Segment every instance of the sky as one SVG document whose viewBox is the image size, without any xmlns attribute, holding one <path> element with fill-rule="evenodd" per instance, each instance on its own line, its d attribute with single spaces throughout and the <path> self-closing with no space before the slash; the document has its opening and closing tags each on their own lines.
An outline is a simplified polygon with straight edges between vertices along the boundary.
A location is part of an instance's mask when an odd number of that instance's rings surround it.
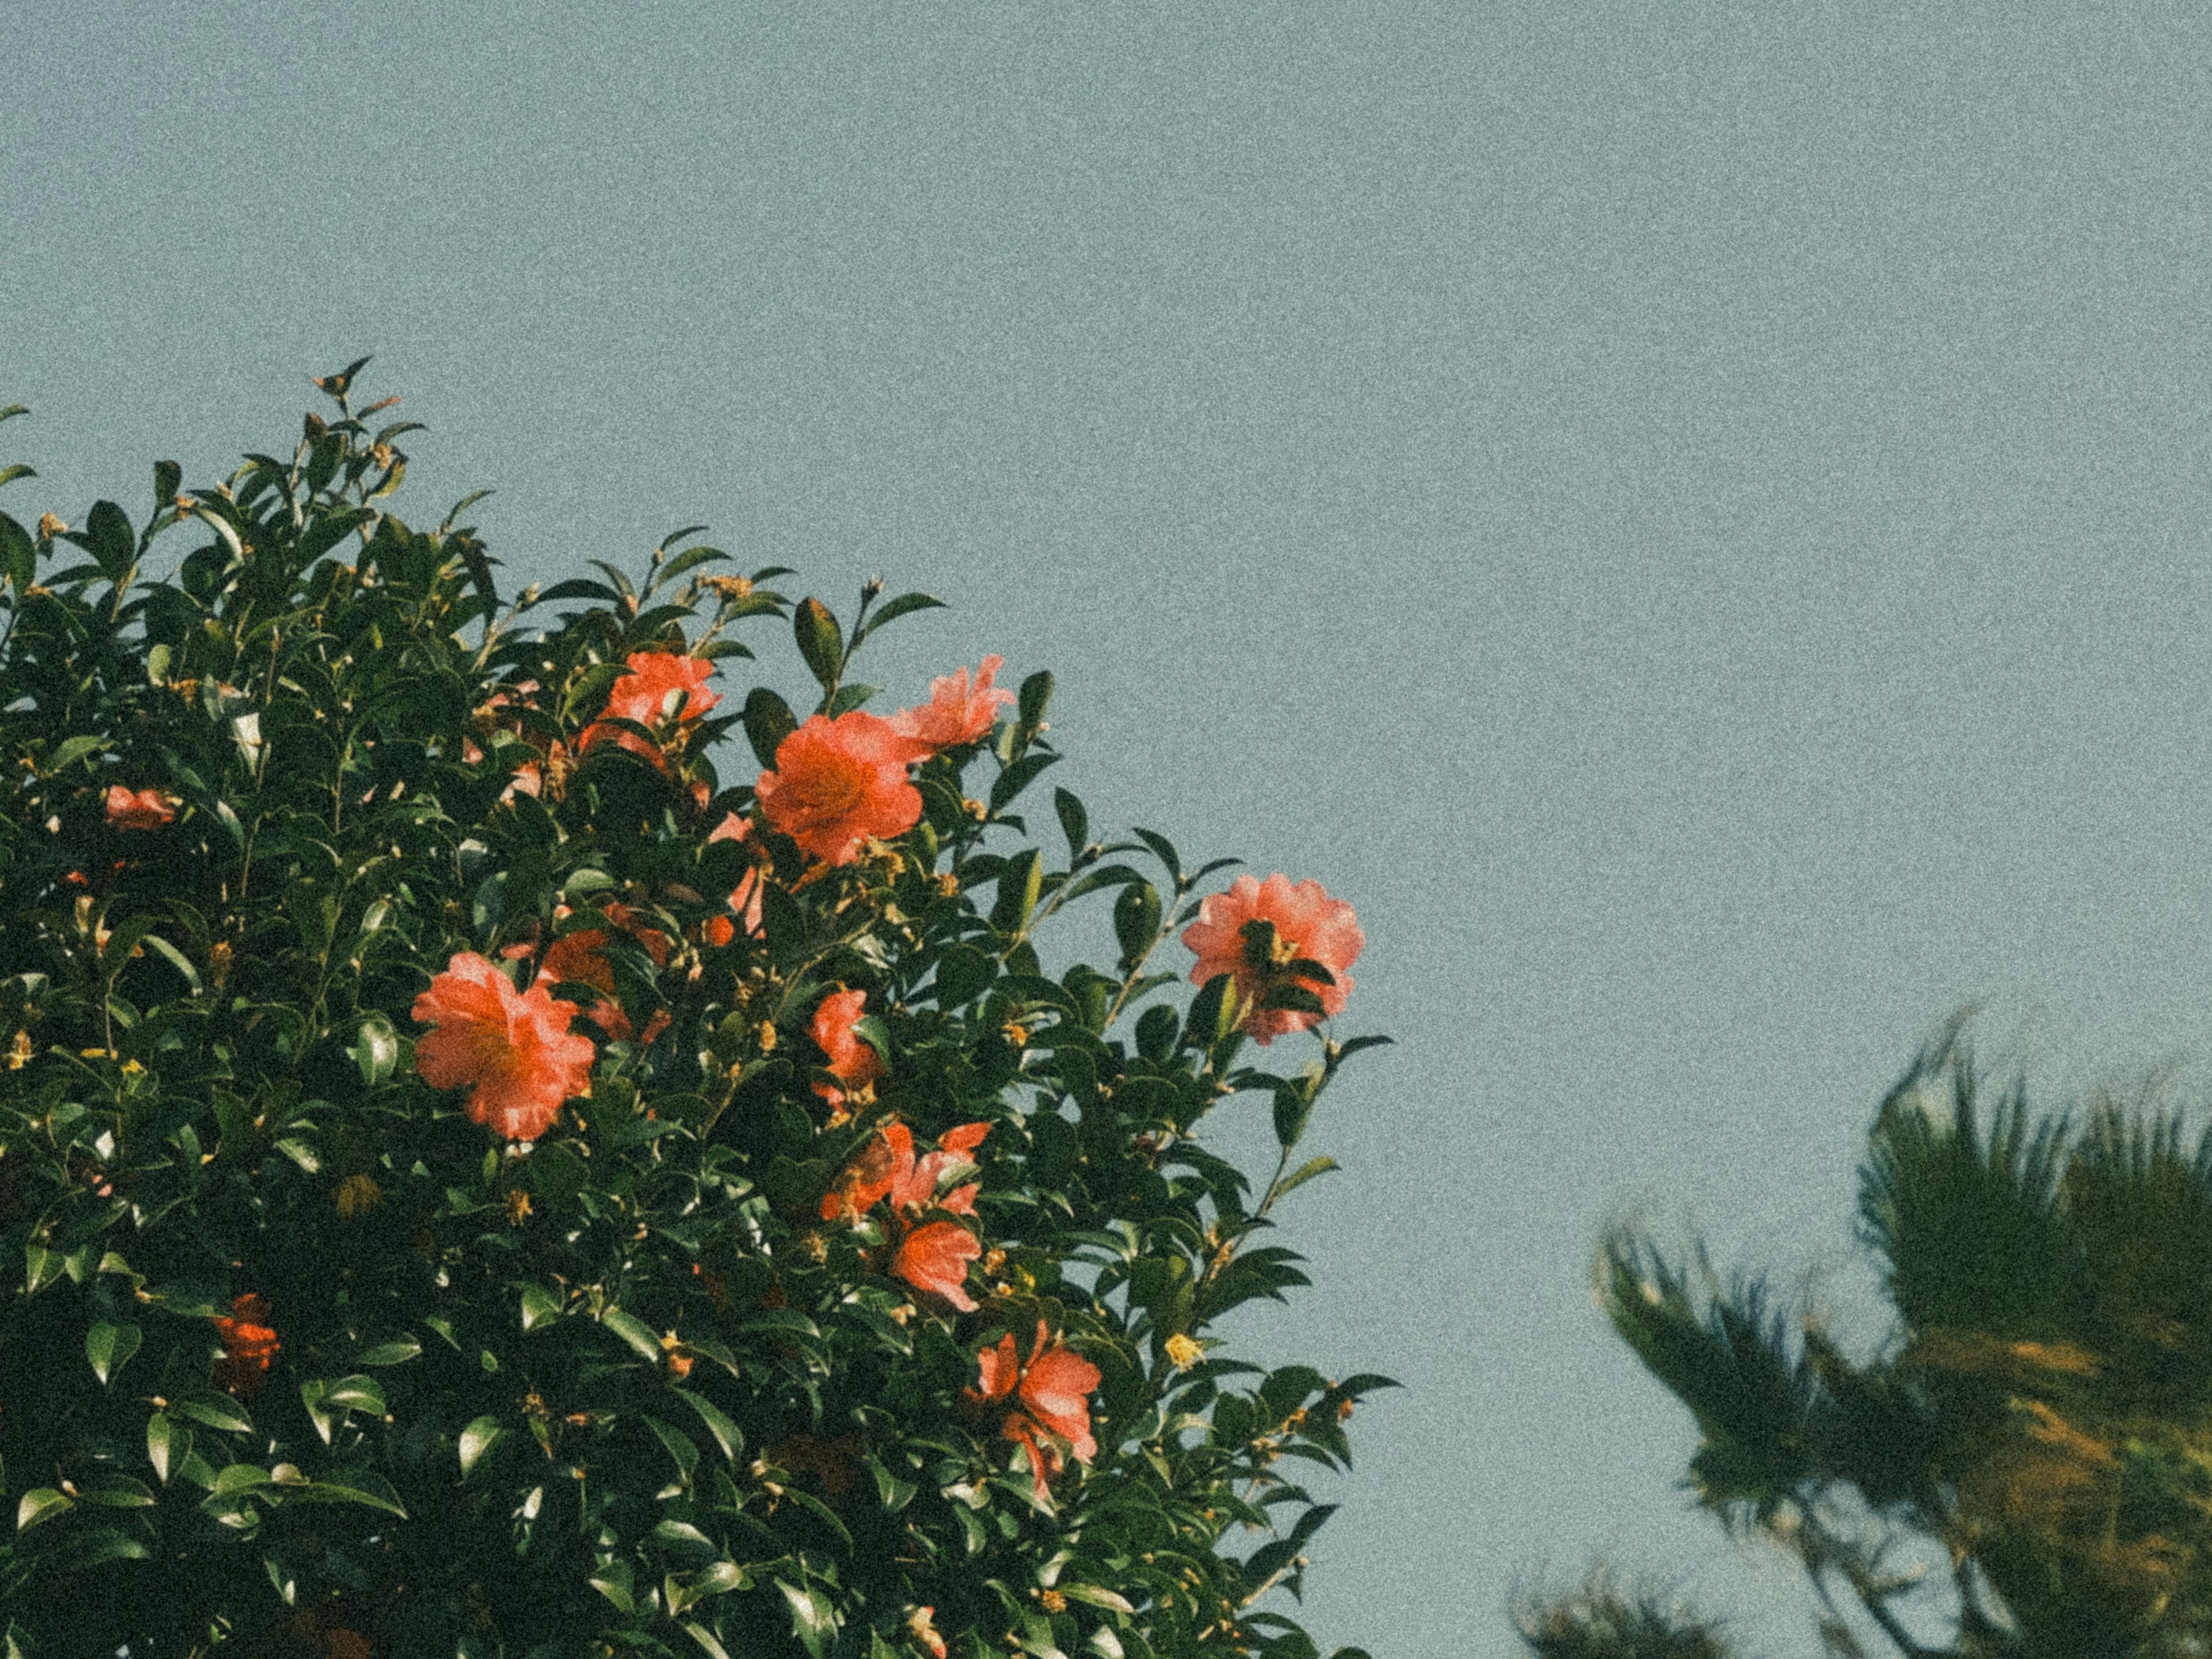
<svg viewBox="0 0 2212 1659">
<path fill-rule="evenodd" d="M 900 702 L 987 651 L 1058 676 L 1054 733 L 1092 817 L 1322 884 L 1357 906 L 1369 939 L 1342 1030 L 1395 1036 L 1350 1068 L 1309 1139 L 1346 1166 L 1290 1201 L 1283 1240 L 1310 1255 L 1314 1288 L 1237 1328 L 1249 1352 L 1401 1378 L 1352 1423 L 1358 1461 L 1316 1552 L 1304 1615 L 1319 1638 L 1395 1659 L 1507 1659 L 1511 1597 L 1603 1558 L 1680 1590 L 1774 1659 L 1817 1653 L 1802 1594 L 1772 1559 L 1729 1545 L 1678 1486 L 1695 1431 L 1606 1328 L 1588 1293 L 1592 1247 L 1621 1212 L 1864 1312 L 1871 1278 L 1851 1232 L 1857 1153 L 1879 1096 L 1948 1015 L 1976 1002 L 1983 1049 L 2047 1101 L 2206 1048 L 2208 963 L 2207 299 L 2212 299 L 2212 18 L 2193 4 L 1670 3 L 744 4 L 9 0 L 0 153 L 0 400 L 32 405 L 0 445 L 41 474 L 7 493 L 18 518 L 113 496 L 143 518 L 157 458 L 202 484 L 295 434 L 316 374 L 373 352 L 362 386 L 421 422 L 401 513 L 428 524 L 461 495 L 515 585 L 644 556 L 680 525 L 845 608 L 872 573 L 949 602 L 879 636 L 869 678 Z M 1257 1159 L 1265 1106 L 1231 1104 L 1223 1141 Z"/>
</svg>

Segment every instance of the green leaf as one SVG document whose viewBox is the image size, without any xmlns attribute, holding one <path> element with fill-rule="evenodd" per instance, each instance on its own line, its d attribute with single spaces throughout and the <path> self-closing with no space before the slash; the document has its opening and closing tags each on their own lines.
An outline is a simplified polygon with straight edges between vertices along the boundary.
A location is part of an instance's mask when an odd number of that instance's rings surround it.
<svg viewBox="0 0 2212 1659">
<path fill-rule="evenodd" d="M 399 1048 L 398 1036 L 388 1019 L 381 1014 L 371 1014 L 362 1021 L 353 1051 L 365 1085 L 374 1088 L 393 1075 L 398 1063 Z"/>
<path fill-rule="evenodd" d="M 357 1357 L 356 1363 L 365 1367 L 386 1367 L 401 1364 L 418 1357 L 422 1351 L 421 1343 L 411 1338 L 404 1337 L 370 1346 Z"/>
<path fill-rule="evenodd" d="M 507 1432 L 495 1416 L 486 1414 L 476 1418 L 462 1431 L 458 1442 L 459 1466 L 465 1479 L 480 1460 Z"/>
<path fill-rule="evenodd" d="M 1050 672 L 1039 670 L 1027 677 L 1019 688 L 1017 710 L 1019 725 L 1024 738 L 1032 736 L 1042 726 L 1055 683 Z"/>
<path fill-rule="evenodd" d="M 1086 810 L 1080 799 L 1064 788 L 1056 788 L 1054 794 L 1054 807 L 1068 845 L 1071 866 L 1079 858 L 1089 843 L 1089 827 Z"/>
<path fill-rule="evenodd" d="M 129 571 L 135 558 L 136 536 L 126 514 L 113 502 L 103 500 L 95 502 L 89 512 L 83 533 L 74 538 L 91 555 L 110 581 L 119 581 Z"/>
<path fill-rule="evenodd" d="M 617 1308 L 610 1307 L 601 1315 L 600 1322 L 620 1337 L 635 1351 L 649 1362 L 658 1364 L 663 1358 L 663 1351 L 658 1339 L 651 1330 L 634 1316 Z"/>
<path fill-rule="evenodd" d="M 252 1424 L 243 1410 L 224 1396 L 210 1393 L 199 1393 L 174 1403 L 173 1409 L 210 1426 L 232 1432 L 252 1433 Z"/>
<path fill-rule="evenodd" d="M 686 1620 L 681 1626 L 711 1659 L 731 1659 L 726 1649 L 704 1626 L 696 1621 Z"/>
<path fill-rule="evenodd" d="M 157 1501 L 155 1494 L 141 1482 L 129 1477 L 118 1474 L 104 1474 L 94 1477 L 87 1482 L 81 1494 L 82 1501 L 112 1508 L 152 1508 Z"/>
<path fill-rule="evenodd" d="M 1009 805 L 1042 771 L 1059 762 L 1060 756 L 1049 750 L 1025 755 L 1005 767 L 994 781 L 988 798 L 989 807 L 995 813 Z"/>
<path fill-rule="evenodd" d="M 946 949 L 938 963 L 933 994 L 940 1010 L 950 1012 L 969 1005 L 988 990 L 998 975 L 997 965 L 987 953 L 969 945 L 956 945 Z"/>
<path fill-rule="evenodd" d="M 1140 881 L 1126 885 L 1115 899 L 1113 914 L 1113 922 L 1124 962 L 1134 966 L 1158 942 L 1162 908 L 1160 896 L 1152 883 Z"/>
<path fill-rule="evenodd" d="M 76 762 L 104 750 L 107 740 L 99 734 L 83 734 L 68 738 L 58 746 L 46 763 L 46 772 L 57 775 Z"/>
<path fill-rule="evenodd" d="M 1322 1156 L 1315 1158 L 1285 1177 L 1277 1187 L 1276 1193 L 1279 1198 L 1323 1174 L 1338 1170 L 1340 1166 L 1332 1158 Z"/>
<path fill-rule="evenodd" d="M 562 1313 L 562 1299 L 556 1292 L 536 1284 L 526 1284 L 521 1287 L 520 1297 L 520 1312 L 522 1328 L 526 1332 L 558 1318 Z"/>
<path fill-rule="evenodd" d="M 633 1568 L 629 1561 L 617 1558 L 601 1565 L 587 1581 L 621 1612 L 628 1615 L 635 1612 Z"/>
<path fill-rule="evenodd" d="M 734 1465 L 744 1449 L 744 1443 L 742 1432 L 735 1423 L 716 1406 L 702 1395 L 689 1390 L 677 1389 L 676 1393 L 690 1405 L 710 1432 L 726 1461 Z"/>
<path fill-rule="evenodd" d="M 889 623 L 908 614 L 931 608 L 943 608 L 944 602 L 925 593 L 915 592 L 897 596 L 884 604 L 856 633 L 853 644 L 855 651 L 863 640 Z"/>
<path fill-rule="evenodd" d="M 783 739 L 797 728 L 798 722 L 792 710 L 780 696 L 764 687 L 756 687 L 747 695 L 739 719 L 757 759 L 763 769 L 775 770 L 776 751 Z"/>
<path fill-rule="evenodd" d="M 648 1415 L 642 1419 L 669 1453 L 682 1475 L 688 1478 L 697 1462 L 699 1452 L 696 1443 L 680 1431 Z"/>
<path fill-rule="evenodd" d="M 191 992 L 197 996 L 202 990 L 202 981 L 198 971 L 179 949 L 155 933 L 149 933 L 145 935 L 143 943 L 152 947 L 174 967 L 184 978 Z"/>
<path fill-rule="evenodd" d="M 325 1410 L 359 1410 L 380 1417 L 386 1411 L 386 1401 L 380 1384 L 373 1377 L 356 1374 L 349 1376 L 331 1385 L 323 1396 L 322 1405 Z"/>
<path fill-rule="evenodd" d="M 794 635 L 801 657 L 825 692 L 834 688 L 842 674 L 845 654 L 842 632 L 833 613 L 816 598 L 805 599 L 793 612 Z"/>
<path fill-rule="evenodd" d="M 774 1581 L 789 1605 L 793 1633 L 798 1637 L 813 1659 L 821 1659 L 837 1636 L 835 1612 L 828 1599 L 810 1587 L 800 1588 L 780 1578 Z"/>
<path fill-rule="evenodd" d="M 27 532 L 9 516 L 0 513 L 0 577 L 11 583 L 19 597 L 33 582 L 36 568 L 36 546 Z"/>
<path fill-rule="evenodd" d="M 147 1432 L 148 1457 L 160 1480 L 166 1486 L 174 1468 L 179 1467 L 191 1454 L 191 1431 L 188 1425 L 176 1422 L 164 1411 L 156 1410 L 149 1419 Z"/>
<path fill-rule="evenodd" d="M 19 1503 L 16 1524 L 19 1534 L 72 1507 L 74 1503 L 68 1496 L 56 1489 L 42 1487 L 27 1491 Z"/>
<path fill-rule="evenodd" d="M 258 1466 L 240 1462 L 228 1465 L 217 1474 L 212 1490 L 213 1495 L 219 1498 L 234 1496 L 241 1492 L 252 1491 L 271 1484 L 271 1478 L 269 1470 Z"/>
<path fill-rule="evenodd" d="M 698 1553 L 711 1557 L 720 1554 L 719 1547 L 702 1529 L 687 1522 L 667 1517 L 656 1524 L 647 1535 L 650 1540 L 665 1547 L 688 1553 Z"/>
<path fill-rule="evenodd" d="M 1133 1617 L 1137 1610 L 1127 1600 L 1115 1592 L 1099 1587 L 1062 1580 L 1057 1587 L 1066 1598 Z"/>
<path fill-rule="evenodd" d="M 86 1356 L 101 1384 L 105 1385 L 123 1369 L 142 1344 L 143 1335 L 138 1327 L 132 1323 L 101 1321 L 90 1327 L 86 1338 Z"/>
<path fill-rule="evenodd" d="M 286 1488 L 292 1497 L 314 1502 L 355 1504 L 387 1512 L 405 1520 L 407 1512 L 390 1483 L 380 1476 L 367 1470 L 356 1470 L 315 1480 L 305 1486 Z"/>
</svg>

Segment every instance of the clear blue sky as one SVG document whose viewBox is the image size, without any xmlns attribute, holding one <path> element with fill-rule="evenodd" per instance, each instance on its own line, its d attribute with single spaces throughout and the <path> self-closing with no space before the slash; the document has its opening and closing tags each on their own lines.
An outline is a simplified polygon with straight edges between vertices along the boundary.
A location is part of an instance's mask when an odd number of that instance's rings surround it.
<svg viewBox="0 0 2212 1659">
<path fill-rule="evenodd" d="M 1246 1328 L 1261 1352 L 1403 1378 L 1354 1424 L 1362 1459 L 1310 1580 L 1316 1632 L 1392 1659 L 1504 1659 L 1512 1587 L 1605 1553 L 1669 1577 L 1784 1659 L 1815 1651 L 1784 1575 L 1739 1559 L 1674 1489 L 1692 1430 L 1604 1331 L 1586 1293 L 1590 1246 L 1620 1206 L 1711 1231 L 1723 1261 L 1815 1267 L 1847 1309 L 1864 1283 L 1849 1235 L 1855 1156 L 1877 1096 L 1942 1016 L 1978 997 L 2047 1094 L 2203 1045 L 2208 1034 L 2208 283 L 2212 243 L 2208 17 L 2200 5 L 1358 3 L 790 6 L 15 0 L 0 19 L 0 399 L 33 404 L 4 447 L 42 471 L 8 506 L 76 519 L 98 494 L 144 513 L 151 461 L 173 455 L 197 481 L 295 433 L 308 375 L 374 351 L 368 384 L 428 423 L 402 507 L 426 521 L 470 488 L 496 487 L 478 519 L 519 585 L 703 520 L 745 561 L 787 562 L 840 605 L 872 570 L 955 606 L 892 631 L 872 674 L 902 696 L 989 649 L 1060 676 L 1056 730 L 1093 814 L 1323 883 L 1358 906 L 1370 939 L 1346 1026 L 1400 1038 L 1354 1070 L 1316 1133 L 1348 1170 L 1293 1200 L 1289 1239 L 1315 1251 L 1316 1289 Z"/>
</svg>

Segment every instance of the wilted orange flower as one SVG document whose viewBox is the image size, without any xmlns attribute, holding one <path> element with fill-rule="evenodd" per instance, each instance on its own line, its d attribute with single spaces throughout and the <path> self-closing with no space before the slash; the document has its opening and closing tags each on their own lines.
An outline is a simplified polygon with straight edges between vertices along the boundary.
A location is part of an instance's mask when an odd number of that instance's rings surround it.
<svg viewBox="0 0 2212 1659">
<path fill-rule="evenodd" d="M 816 1093 L 834 1106 L 842 1103 L 846 1094 L 869 1085 L 884 1074 L 884 1066 L 878 1053 L 855 1033 L 854 1028 L 865 1008 L 866 992 L 840 989 L 827 995 L 815 1011 L 810 1028 L 811 1035 L 827 1056 L 826 1068 L 837 1079 L 842 1088 L 818 1082 L 812 1085 Z"/>
<path fill-rule="evenodd" d="M 162 791 L 151 787 L 134 792 L 118 784 L 109 787 L 106 793 L 105 810 L 107 824 L 115 830 L 125 831 L 158 829 L 175 821 L 176 811 Z"/>
<path fill-rule="evenodd" d="M 224 1358 L 215 1365 L 214 1380 L 216 1385 L 241 1398 L 258 1394 L 282 1345 L 269 1322 L 272 1315 L 266 1298 L 257 1293 L 246 1293 L 235 1297 L 231 1315 L 210 1316 L 225 1350 Z"/>
<path fill-rule="evenodd" d="M 832 865 L 849 863 L 864 840 L 899 836 L 919 822 L 922 799 L 907 777 L 906 765 L 919 754 L 914 739 L 900 735 L 888 721 L 856 709 L 832 720 L 817 714 L 782 739 L 775 753 L 775 769 L 761 773 L 755 788 L 767 827 L 793 839 L 810 855 Z"/>
<path fill-rule="evenodd" d="M 927 751 L 935 751 L 975 741 L 990 732 L 999 708 L 1016 702 L 1015 693 L 993 685 L 994 675 L 1003 665 L 1003 658 L 994 654 L 984 658 L 971 683 L 970 672 L 964 666 L 953 674 L 933 678 L 928 702 L 893 714 L 888 723 L 899 734 L 912 739 Z"/>
<path fill-rule="evenodd" d="M 475 952 L 457 953 L 413 1004 L 412 1018 L 435 1026 L 416 1043 L 416 1067 L 425 1081 L 436 1089 L 472 1087 L 465 1109 L 471 1118 L 509 1139 L 534 1139 L 552 1125 L 565 1098 L 587 1092 L 595 1052 L 590 1039 L 568 1030 L 576 1006 L 553 999 L 542 984 L 521 994 L 496 966 Z"/>
<path fill-rule="evenodd" d="M 580 752 L 610 739 L 665 769 L 663 755 L 636 734 L 604 723 L 607 717 L 622 718 L 653 730 L 672 718 L 686 726 L 703 716 L 720 701 L 720 695 L 704 689 L 714 671 L 712 662 L 681 653 L 657 651 L 633 653 L 627 659 L 628 672 L 616 679 L 600 719 L 586 727 L 578 741 Z"/>
<path fill-rule="evenodd" d="M 728 896 L 728 903 L 748 936 L 757 936 L 762 929 L 763 902 L 762 870 L 757 866 L 746 872 Z M 732 811 L 708 834 L 708 842 L 728 840 L 744 841 L 751 836 L 751 821 Z M 719 947 L 730 944 L 738 932 L 738 924 L 725 917 L 710 918 L 705 930 L 708 942 Z"/>
<path fill-rule="evenodd" d="M 981 1245 L 965 1227 L 949 1220 L 927 1223 L 908 1234 L 895 1250 L 890 1272 L 916 1289 L 940 1297 L 960 1311 L 972 1311 L 977 1305 L 963 1289 L 969 1265 L 981 1254 Z"/>
<path fill-rule="evenodd" d="M 1042 1499 L 1048 1497 L 1048 1475 L 1064 1468 L 1063 1444 L 1079 1461 L 1088 1465 L 1098 1449 L 1090 1425 L 1088 1396 L 1102 1381 L 1099 1370 L 1056 1340 L 1047 1346 L 1047 1324 L 1041 1318 L 1028 1364 L 1018 1365 L 1015 1340 L 1008 1333 L 994 1346 L 978 1352 L 981 1389 L 965 1391 L 969 1401 L 984 1406 L 1010 1400 L 1014 1406 L 1002 1423 L 1001 1437 L 1023 1445 L 1030 1463 L 1036 1495 Z"/>
<path fill-rule="evenodd" d="M 1239 1000 L 1256 999 L 1273 985 L 1296 984 L 1316 994 L 1327 1016 L 1340 1012 L 1354 983 L 1348 969 L 1364 948 L 1364 939 L 1352 904 L 1330 898 L 1318 881 L 1291 882 L 1279 872 L 1261 881 L 1248 874 L 1239 877 L 1227 892 L 1204 899 L 1198 919 L 1182 933 L 1182 940 L 1200 958 L 1190 971 L 1193 982 L 1202 985 L 1225 973 L 1232 976 Z M 1309 1012 L 1254 1007 L 1243 1018 L 1241 1026 L 1263 1045 L 1286 1033 L 1310 1029 L 1318 1017 Z M 1258 960 L 1243 930 L 1252 921 L 1267 921 L 1274 930 L 1274 948 L 1265 960 Z M 1309 977 L 1293 965 L 1301 960 L 1319 963 L 1334 981 L 1330 984 Z"/>
</svg>

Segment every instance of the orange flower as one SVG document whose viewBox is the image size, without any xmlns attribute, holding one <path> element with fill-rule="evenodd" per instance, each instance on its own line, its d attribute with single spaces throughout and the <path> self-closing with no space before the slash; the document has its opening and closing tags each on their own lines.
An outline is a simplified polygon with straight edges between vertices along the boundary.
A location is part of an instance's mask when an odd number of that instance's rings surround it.
<svg viewBox="0 0 2212 1659">
<path fill-rule="evenodd" d="M 549 990 L 562 981 L 591 984 L 602 996 L 585 1014 L 613 1041 L 628 1041 L 635 1030 L 615 995 L 616 988 L 612 967 L 601 952 L 611 934 L 605 929 L 586 928 L 562 935 L 550 946 L 533 984 Z M 665 967 L 670 951 L 669 940 L 660 930 L 641 921 L 633 908 L 616 901 L 605 906 L 602 915 L 638 940 L 658 969 Z M 645 1042 L 649 1044 L 669 1021 L 665 1010 L 656 1012 L 648 1023 Z"/>
<path fill-rule="evenodd" d="M 933 1206 L 956 1214 L 974 1215 L 978 1183 L 966 1182 L 939 1197 L 939 1190 L 947 1177 L 973 1168 L 973 1152 L 990 1131 L 989 1122 L 972 1122 L 948 1131 L 939 1140 L 939 1149 L 916 1158 L 911 1132 L 905 1124 L 893 1118 L 870 1139 L 822 1201 L 820 1210 L 823 1220 L 854 1219 L 886 1197 L 895 1210 L 919 1213 Z"/>
<path fill-rule="evenodd" d="M 1046 1322 L 1040 1319 L 1028 1365 L 1018 1365 L 1016 1343 L 1010 1333 L 978 1354 L 981 1389 L 965 1391 L 969 1401 L 985 1406 L 1010 1400 L 1014 1407 L 1002 1421 L 1001 1437 L 1023 1445 L 1030 1462 L 1036 1492 L 1041 1500 L 1048 1497 L 1048 1475 L 1064 1468 L 1062 1444 L 1081 1462 L 1091 1463 L 1098 1449 L 1090 1425 L 1088 1396 L 1102 1381 L 1099 1370 L 1055 1340 L 1048 1348 Z"/>
<path fill-rule="evenodd" d="M 966 1228 L 951 1220 L 927 1223 L 908 1234 L 895 1252 L 890 1272 L 917 1289 L 940 1297 L 960 1311 L 972 1311 L 977 1305 L 963 1290 L 968 1266 L 981 1254 L 981 1245 Z"/>
<path fill-rule="evenodd" d="M 252 1396 L 263 1387 L 274 1357 L 283 1347 L 270 1323 L 270 1308 L 265 1298 L 258 1293 L 246 1293 L 235 1297 L 231 1315 L 210 1316 L 225 1351 L 223 1358 L 216 1364 L 214 1377 L 216 1385 L 240 1397 Z"/>
<path fill-rule="evenodd" d="M 749 936 L 757 936 L 761 931 L 763 909 L 762 872 L 757 866 L 748 872 L 728 896 L 729 908 L 741 919 L 744 932 Z M 732 811 L 707 836 L 708 842 L 728 840 L 746 841 L 751 834 L 751 821 Z M 716 946 L 727 945 L 736 935 L 737 927 L 728 918 L 714 917 L 707 925 L 707 938 Z"/>
<path fill-rule="evenodd" d="M 939 1187 L 972 1170 L 972 1153 L 990 1130 L 988 1121 L 957 1126 L 940 1138 L 939 1149 L 916 1158 L 911 1130 L 894 1118 L 872 1136 L 820 1203 L 823 1219 L 855 1221 L 877 1203 L 888 1199 L 891 1207 L 890 1226 L 894 1245 L 890 1272 L 915 1288 L 940 1297 L 963 1312 L 976 1306 L 964 1290 L 968 1266 L 982 1254 L 981 1244 L 966 1227 L 948 1219 L 915 1224 L 915 1219 L 933 1208 L 972 1217 L 979 1183 L 967 1182 L 940 1195 Z"/>
<path fill-rule="evenodd" d="M 1200 986 L 1225 973 L 1232 977 L 1239 1000 L 1255 1000 L 1271 988 L 1293 984 L 1315 994 L 1327 1016 L 1340 1012 L 1354 983 L 1348 971 L 1365 943 L 1352 904 L 1330 898 L 1319 883 L 1310 880 L 1294 884 L 1278 872 L 1260 882 L 1249 874 L 1240 876 L 1227 892 L 1204 899 L 1198 919 L 1182 933 L 1182 942 L 1199 956 L 1189 977 Z M 1264 1046 L 1279 1035 L 1310 1029 L 1319 1017 L 1310 1012 L 1254 1007 L 1243 1018 L 1242 1027 Z M 1254 921 L 1272 925 L 1273 947 L 1263 955 L 1243 931 Z M 1297 966 L 1301 961 L 1319 963 L 1334 981 L 1325 984 Z"/>
<path fill-rule="evenodd" d="M 889 721 L 854 710 L 832 720 L 817 714 L 782 739 L 775 753 L 775 769 L 761 773 L 755 788 L 767 827 L 792 838 L 810 855 L 835 866 L 851 862 L 865 839 L 893 837 L 913 827 L 921 816 L 921 797 L 907 778 L 906 765 L 919 756 L 914 739 L 901 735 Z"/>
<path fill-rule="evenodd" d="M 470 1117 L 509 1139 L 534 1139 L 553 1124 L 565 1099 L 587 1091 L 595 1051 L 590 1039 L 568 1030 L 576 1006 L 553 999 L 542 984 L 521 994 L 495 964 L 471 951 L 456 954 L 412 1006 L 413 1018 L 435 1026 L 416 1043 L 416 1069 L 434 1089 L 472 1088 L 465 1107 Z"/>
<path fill-rule="evenodd" d="M 659 751 L 634 732 L 604 724 L 608 717 L 625 719 L 651 730 L 672 719 L 684 727 L 700 719 L 720 701 L 720 695 L 704 689 L 714 671 L 712 662 L 678 652 L 656 651 L 633 653 L 627 659 L 628 672 L 615 681 L 599 720 L 593 721 L 582 733 L 577 746 L 581 752 L 609 739 L 665 769 L 665 758 Z"/>
<path fill-rule="evenodd" d="M 824 997 L 814 1013 L 810 1028 L 811 1035 L 827 1056 L 827 1068 L 838 1080 L 842 1088 L 818 1082 L 812 1085 L 815 1092 L 834 1107 L 842 1103 L 847 1093 L 866 1087 L 884 1075 L 885 1067 L 878 1053 L 854 1032 L 866 1000 L 865 991 L 840 989 Z"/>
<path fill-rule="evenodd" d="M 104 802 L 107 825 L 118 831 L 143 830 L 161 828 L 174 821 L 177 813 L 162 791 L 151 787 L 134 792 L 118 784 L 108 787 Z"/>
<path fill-rule="evenodd" d="M 1004 659 L 995 654 L 985 657 L 971 683 L 970 672 L 964 665 L 954 674 L 935 678 L 931 684 L 929 702 L 896 713 L 887 723 L 897 732 L 932 752 L 976 741 L 990 732 L 999 708 L 1016 702 L 1015 693 L 992 685 Z"/>
</svg>

